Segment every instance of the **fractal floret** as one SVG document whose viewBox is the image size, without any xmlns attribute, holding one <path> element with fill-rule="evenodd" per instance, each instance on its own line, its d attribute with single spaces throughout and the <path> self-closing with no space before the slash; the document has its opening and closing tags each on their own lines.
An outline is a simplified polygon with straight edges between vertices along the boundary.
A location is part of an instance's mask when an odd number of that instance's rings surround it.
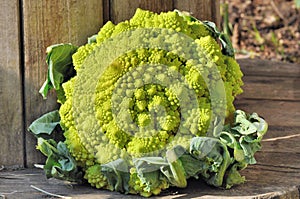
<svg viewBox="0 0 300 199">
<path fill-rule="evenodd" d="M 34 122 L 29 128 L 39 139 L 39 149 L 55 163 L 47 163 L 44 168 L 50 174 L 46 176 L 77 181 L 85 181 L 96 187 L 129 194 L 139 194 L 146 197 L 159 194 L 170 186 L 181 188 L 188 186 L 187 179 L 191 177 L 204 179 L 210 185 L 227 188 L 246 181 L 238 172 L 250 164 L 255 164 L 254 154 L 260 147 L 260 142 L 267 129 L 267 123 L 255 113 L 248 114 L 240 110 L 236 111 L 233 102 L 236 96 L 242 92 L 242 72 L 234 57 L 233 49 L 227 36 L 220 32 L 212 22 L 202 22 L 188 14 L 177 10 L 158 14 L 137 8 L 135 15 L 129 20 L 115 24 L 108 22 L 100 29 L 99 33 L 90 38 L 87 44 L 79 47 L 68 44 L 53 45 L 48 49 L 47 62 L 49 67 L 47 79 L 40 91 L 45 98 L 49 89 L 54 88 L 57 92 L 58 101 L 61 105 L 59 110 L 45 115 Z M 45 133 L 50 135 L 56 130 L 58 123 L 63 131 L 63 139 L 55 141 L 44 136 Z M 38 129 L 40 122 L 48 123 L 47 129 Z"/>
</svg>

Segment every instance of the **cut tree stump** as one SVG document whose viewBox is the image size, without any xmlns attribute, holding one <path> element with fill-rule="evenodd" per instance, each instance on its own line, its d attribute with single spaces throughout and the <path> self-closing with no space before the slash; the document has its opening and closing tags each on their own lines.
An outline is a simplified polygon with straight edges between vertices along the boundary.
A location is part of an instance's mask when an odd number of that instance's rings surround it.
<svg viewBox="0 0 300 199">
<path fill-rule="evenodd" d="M 269 124 L 269 130 L 264 138 L 262 142 L 262 150 L 256 154 L 257 164 L 248 166 L 242 173 L 248 180 L 243 184 L 228 190 L 210 187 L 200 180 L 189 180 L 188 187 L 184 189 L 172 188 L 162 192 L 161 196 L 151 198 L 161 198 L 165 199 L 174 198 L 228 198 L 232 199 L 237 198 L 274 198 L 278 199 L 295 198 L 299 198 L 300 178 L 300 65 L 290 64 L 287 63 L 245 59 L 246 60 L 239 60 L 242 69 L 245 75 L 244 80 L 245 84 L 244 88 L 244 92 L 235 102 L 237 108 L 242 109 L 248 112 L 255 112 L 264 117 Z M 51 197 L 32 188 L 31 184 L 48 192 L 74 198 L 83 198 L 87 199 L 98 198 L 117 198 L 122 199 L 133 198 L 140 198 L 142 197 L 131 195 L 124 195 L 119 193 L 102 190 L 98 190 L 85 185 L 73 185 L 54 179 L 47 180 L 42 170 L 34 169 L 28 169 L 13 171 L 5 171 L 4 169 L 0 171 L 0 195 L 4 198 L 22 198 L 26 199 L 45 198 Z"/>
</svg>

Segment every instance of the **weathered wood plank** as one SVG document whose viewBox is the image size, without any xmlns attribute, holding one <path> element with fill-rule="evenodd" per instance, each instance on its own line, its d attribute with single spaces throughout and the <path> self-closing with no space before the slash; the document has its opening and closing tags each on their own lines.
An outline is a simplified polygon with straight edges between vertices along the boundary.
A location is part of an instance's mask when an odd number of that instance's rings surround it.
<svg viewBox="0 0 300 199">
<path fill-rule="evenodd" d="M 262 141 L 262 151 L 265 153 L 284 153 L 293 155 L 297 154 L 300 155 L 300 144 L 296 144 L 300 142 L 300 125 L 298 126 L 277 126 L 273 124 L 270 124 L 268 130 Z M 300 167 L 300 162 L 295 163 Z M 257 161 L 260 162 L 260 160 Z"/>
<path fill-rule="evenodd" d="M 188 11 L 192 13 L 196 17 L 203 20 L 208 20 L 216 22 L 216 24 L 220 25 L 220 0 L 215 1 L 211 0 L 200 0 L 202 1 L 194 0 L 136 0 L 110 0 L 109 3 L 110 8 L 109 13 L 105 16 L 110 15 L 109 20 L 115 23 L 119 23 L 119 22 L 124 20 L 129 19 L 134 15 L 136 8 L 139 8 L 153 11 L 158 13 L 164 11 L 169 11 L 175 8 L 179 10 Z"/>
<path fill-rule="evenodd" d="M 110 20 L 114 23 L 118 23 L 125 20 L 130 19 L 134 14 L 137 8 L 139 8 L 149 10 L 154 12 L 158 12 L 167 11 L 173 10 L 173 1 L 171 0 L 110 0 Z"/>
<path fill-rule="evenodd" d="M 300 184 L 299 176 L 300 172 L 299 168 L 285 168 L 283 167 L 295 161 L 300 155 L 288 157 L 286 153 L 273 154 L 275 153 L 264 153 L 262 152 L 257 154 L 257 158 L 260 162 L 259 164 L 250 166 L 241 173 L 246 176 L 247 182 L 244 184 L 235 187 L 229 190 L 225 190 L 211 187 L 199 180 L 190 179 L 187 188 L 183 189 L 175 188 L 171 188 L 163 192 L 160 197 L 151 197 L 154 198 L 170 199 L 173 198 L 222 198 L 227 197 L 231 199 L 244 198 L 299 198 L 299 192 L 296 186 Z M 141 199 L 142 197 L 130 195 L 123 195 L 119 193 L 102 190 L 98 190 L 87 186 L 77 185 L 71 186 L 61 181 L 51 179 L 47 181 L 42 171 L 34 169 L 27 169 L 27 170 L 8 172 L 0 172 L 0 193 L 1 193 L 9 198 L 17 198 L 32 199 L 46 197 L 46 195 L 31 188 L 30 185 L 36 186 L 48 192 L 76 198 L 94 199 L 99 198 L 115 198 L 126 199 L 132 198 Z M 271 159 L 275 165 L 269 165 Z M 275 160 L 279 160 L 278 164 Z"/>
<path fill-rule="evenodd" d="M 297 134 L 295 131 L 295 134 L 284 136 L 280 136 L 263 140 L 262 142 L 263 148 L 264 146 L 264 151 L 284 151 L 288 153 L 298 153 L 299 156 L 300 154 L 300 133 L 299 130 Z M 300 164 L 297 165 L 300 167 Z M 271 133 L 270 130 L 269 133 Z"/>
<path fill-rule="evenodd" d="M 248 75 L 258 76 L 262 76 L 283 77 L 293 77 L 300 78 L 300 65 L 298 64 L 294 64 L 290 63 L 273 61 L 256 59 L 239 59 L 238 62 L 241 66 L 243 72 Z"/>
<path fill-rule="evenodd" d="M 267 169 L 282 172 L 287 172 L 296 173 L 300 174 L 300 152 L 292 149 L 289 151 L 283 151 L 279 148 L 276 150 L 269 150 L 266 148 L 262 149 L 264 150 L 258 152 L 255 155 L 257 161 L 257 165 L 261 167 L 270 167 Z M 298 139 L 299 140 L 295 140 L 295 142 L 300 140 Z M 291 146 L 295 146 L 294 144 Z M 290 151 L 293 150 L 293 152 Z"/>
<path fill-rule="evenodd" d="M 275 126 L 271 124 L 270 129 L 267 135 L 269 135 L 262 143 L 263 146 L 262 151 L 256 154 L 257 164 L 249 166 L 242 173 L 247 179 L 246 183 L 235 187 L 229 190 L 218 189 L 208 186 L 200 180 L 189 180 L 188 187 L 184 189 L 175 188 L 171 188 L 163 192 L 159 198 L 167 199 L 176 198 L 228 198 L 232 199 L 245 198 L 299 198 L 299 192 L 297 187 L 300 183 L 299 174 L 300 176 L 300 156 L 298 144 L 300 136 L 292 137 L 287 136 L 296 134 L 300 135 L 298 126 Z M 58 194 L 75 198 L 84 198 L 88 199 L 105 198 L 116 198 L 125 199 L 134 198 L 139 199 L 142 197 L 130 195 L 123 195 L 115 192 L 111 192 L 104 190 L 98 190 L 85 186 L 80 186 L 76 185 L 72 188 L 60 181 L 54 180 L 46 180 L 44 174 L 39 170 L 24 170 L 26 171 L 8 172 L 0 173 L 0 178 L 2 178 L 2 183 L 0 183 L 0 192 L 5 193 L 10 198 L 37 198 L 46 197 L 46 195 L 30 188 L 30 185 L 34 185 L 47 191 Z M 285 137 L 280 136 L 280 132 L 283 132 Z M 255 100 L 245 100 L 249 105 L 249 101 Z M 266 104 L 260 104 L 262 108 Z M 288 112 L 290 109 L 282 109 Z M 275 101 L 268 101 L 271 103 Z M 240 99 L 242 102 L 244 99 Z"/>
<path fill-rule="evenodd" d="M 300 101 L 300 76 L 298 77 L 272 77 L 260 76 L 256 76 L 248 75 L 247 72 L 243 78 L 243 80 L 245 83 L 243 87 L 244 92 L 241 96 L 241 97 L 249 99 L 262 99 L 283 100 Z"/>
<path fill-rule="evenodd" d="M 291 126 L 299 127 L 300 125 L 300 104 L 298 101 L 294 102 L 283 101 L 261 100 L 255 100 L 239 99 L 235 101 L 236 107 L 237 109 L 241 109 L 246 111 L 247 112 L 252 113 L 250 112 L 255 112 L 262 116 L 263 116 L 270 126 L 293 127 Z M 298 132 L 299 134 L 300 132 L 300 128 Z"/>
<path fill-rule="evenodd" d="M 272 139 L 277 137 L 282 138 L 292 136 L 294 135 L 298 135 L 300 132 L 300 125 L 296 126 L 279 126 L 275 124 L 270 126 L 269 127 L 268 133 L 263 137 L 266 139 Z"/>
<path fill-rule="evenodd" d="M 174 0 L 174 8 L 179 9 L 177 10 L 187 11 L 192 13 L 192 15 L 201 20 L 207 20 L 215 22 L 219 27 L 220 23 L 220 1 L 218 0 Z"/>
<path fill-rule="evenodd" d="M 45 52 L 47 46 L 57 43 L 72 43 L 76 45 L 86 43 L 87 37 L 97 33 L 103 22 L 102 0 L 80 1 L 67 0 L 63 1 L 56 0 L 52 1 L 41 1 L 23 0 L 24 20 L 24 30 L 25 82 L 25 96 L 26 124 L 27 128 L 32 121 L 44 113 L 55 108 L 56 100 L 54 95 L 52 92 L 46 101 L 44 101 L 38 91 L 46 77 L 47 68 L 45 62 Z M 42 160 L 40 153 L 35 150 L 35 144 L 36 140 L 30 134 L 26 134 L 26 145 L 27 163 L 29 166 Z"/>
<path fill-rule="evenodd" d="M 22 92 L 22 80 L 20 66 L 21 61 L 20 54 L 20 30 L 19 9 L 18 0 L 10 0 L 12 1 L 0 0 L 0 42 L 1 46 L 0 51 L 0 165 L 13 166 L 13 165 L 22 166 L 24 162 L 23 157 L 23 125 Z"/>
</svg>

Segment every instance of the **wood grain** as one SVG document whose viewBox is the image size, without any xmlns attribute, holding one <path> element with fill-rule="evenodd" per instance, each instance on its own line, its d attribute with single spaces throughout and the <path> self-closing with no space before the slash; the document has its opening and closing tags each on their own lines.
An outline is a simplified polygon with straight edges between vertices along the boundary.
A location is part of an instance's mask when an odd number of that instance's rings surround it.
<svg viewBox="0 0 300 199">
<path fill-rule="evenodd" d="M 281 100 L 300 101 L 300 76 L 299 78 L 293 77 L 281 77 L 259 76 L 255 76 L 246 74 L 243 78 L 243 81 L 247 83 L 243 86 L 244 93 L 240 96 L 248 99 L 264 99 L 277 100 Z"/>
<path fill-rule="evenodd" d="M 293 166 L 289 168 L 284 166 L 300 159 L 300 155 L 293 155 L 289 156 L 289 153 L 264 153 L 262 152 L 257 154 L 257 158 L 259 164 L 250 166 L 246 169 L 242 171 L 242 175 L 246 176 L 247 183 L 235 187 L 229 190 L 220 189 L 209 186 L 200 180 L 190 179 L 188 182 L 188 187 L 183 189 L 172 187 L 165 191 L 158 197 L 151 198 L 170 199 L 180 198 L 184 199 L 193 198 L 218 199 L 226 198 L 231 199 L 247 199 L 258 198 L 256 199 L 275 198 L 281 199 L 290 198 L 299 198 L 299 192 L 296 186 L 300 184 L 299 173 L 300 175 L 300 168 Z M 47 197 L 48 196 L 29 187 L 31 184 L 48 192 L 79 199 L 115 198 L 124 199 L 143 199 L 143 197 L 132 195 L 126 195 L 116 192 L 112 192 L 105 190 L 99 190 L 83 185 L 75 185 L 71 186 L 61 181 L 53 179 L 47 180 L 44 174 L 41 170 L 33 169 L 28 169 L 13 172 L 9 171 L 0 172 L 0 178 L 2 183 L 0 183 L 0 192 L 9 198 L 14 198 L 35 199 Z"/>
<path fill-rule="evenodd" d="M 230 199 L 245 198 L 299 198 L 299 192 L 297 186 L 300 186 L 300 155 L 299 151 L 300 127 L 300 104 L 298 100 L 280 99 L 245 99 L 242 94 L 236 101 L 237 108 L 246 110 L 248 112 L 257 112 L 266 119 L 269 124 L 269 130 L 262 143 L 262 150 L 255 155 L 258 162 L 256 165 L 251 165 L 241 172 L 247 179 L 245 184 L 236 186 L 229 190 L 217 189 L 209 186 L 201 181 L 193 179 L 189 180 L 188 187 L 184 189 L 175 188 L 171 188 L 163 192 L 160 198 L 166 199 L 177 198 L 220 198 L 229 197 Z M 124 195 L 119 193 L 102 190 L 98 190 L 85 186 L 74 186 L 71 190 L 67 185 L 60 181 L 50 180 L 46 180 L 42 172 L 37 170 L 24 170 L 26 171 L 8 172 L 0 172 L 0 176 L 4 183 L 0 185 L 0 192 L 12 193 L 12 196 L 26 198 L 37 198 L 46 197 L 45 195 L 29 188 L 30 183 L 53 193 L 70 196 L 74 198 L 85 198 L 89 199 L 96 198 L 118 198 L 122 199 L 137 198 L 142 198 L 138 196 Z M 271 86 L 278 87 L 274 82 L 267 79 L 274 79 L 278 78 L 276 70 L 272 76 L 262 76 Z M 292 84 L 286 84 L 287 89 L 293 90 Z M 255 81 L 250 81 L 249 84 L 255 86 Z M 250 72 L 250 77 L 257 78 L 260 76 L 253 76 Z M 283 92 L 284 87 L 277 88 Z M 256 88 L 262 91 L 263 87 Z M 248 84 L 248 78 L 244 84 Z M 249 76 L 246 72 L 244 76 Z M 273 61 L 268 63 L 272 65 Z M 295 79 L 294 75 L 291 79 Z M 252 67 L 258 67 L 257 65 Z"/>
<path fill-rule="evenodd" d="M 7 1 L 1 0 L 0 17 L 5 20 L 0 20 L 0 42 L 2 46 L 0 52 L 0 164 L 22 166 L 24 161 L 23 150 L 26 147 L 27 163 L 28 167 L 44 160 L 34 148 L 35 140 L 26 132 L 26 146 L 23 146 L 23 120 L 27 127 L 31 122 L 42 114 L 56 108 L 55 97 L 53 92 L 45 102 L 37 92 L 46 77 L 45 50 L 48 45 L 63 42 L 71 42 L 78 45 L 85 43 L 88 36 L 96 33 L 103 22 L 103 16 L 117 22 L 132 17 L 136 7 L 152 10 L 156 12 L 170 10 L 174 8 L 194 12 L 197 17 L 205 12 L 200 10 L 206 7 L 212 9 L 218 5 L 219 1 L 208 7 L 214 1 L 178 0 L 171 1 L 113 0 L 92 0 L 88 2 L 70 0 L 60 1 L 43 1 L 23 0 L 24 30 L 20 31 L 19 15 L 20 11 L 18 0 Z M 300 172 L 300 155 L 299 151 L 300 131 L 300 120 L 299 85 L 300 69 L 299 65 L 259 60 L 238 60 L 245 74 L 245 93 L 237 98 L 235 103 L 238 109 L 243 109 L 249 112 L 256 112 L 263 116 L 270 125 L 269 130 L 262 143 L 263 149 L 255 155 L 259 164 L 250 166 L 241 173 L 247 177 L 247 182 L 230 190 L 217 189 L 206 185 L 202 181 L 190 180 L 187 189 L 171 188 L 162 193 L 162 198 L 222 198 L 226 197 L 235 198 L 299 198 Z M 53 193 L 70 196 L 74 198 L 142 198 L 138 196 L 124 195 L 113 192 L 98 190 L 82 185 L 75 185 L 71 188 L 62 181 L 52 180 L 47 180 L 41 170 L 31 169 L 12 171 L 0 170 L 0 196 L 11 198 L 42 198 L 47 196 L 30 188 L 31 184 Z M 25 62 L 21 64 L 20 47 L 20 33 L 24 31 L 24 56 Z M 22 87 L 24 87 L 25 96 L 24 119 L 22 112 Z M 211 9 L 206 16 L 218 16 Z M 107 13 L 102 13 L 103 7 L 109 8 Z M 24 71 L 24 81 L 22 81 L 22 71 Z"/>
<path fill-rule="evenodd" d="M 173 1 L 171 0 L 110 0 L 110 20 L 114 23 L 118 23 L 121 21 L 127 20 L 131 18 L 134 14 L 136 9 L 139 8 L 149 10 L 154 12 L 158 12 L 167 11 L 173 10 Z"/>
<path fill-rule="evenodd" d="M 50 45 L 58 43 L 72 43 L 76 45 L 80 45 L 86 43 L 87 37 L 97 33 L 103 22 L 102 0 L 80 1 L 68 0 L 62 1 L 58 0 L 48 1 L 23 0 L 24 17 L 24 36 L 25 78 L 25 99 L 26 127 L 28 127 L 32 121 L 42 115 L 42 114 L 54 109 L 57 107 L 55 95 L 51 92 L 46 102 L 44 101 L 38 91 L 46 78 L 47 68 L 45 61 L 45 54 L 46 48 Z M 26 145 L 27 165 L 30 166 L 35 163 L 42 162 L 43 159 L 39 152 L 36 151 L 35 146 L 36 139 L 28 133 L 26 135 Z"/>
<path fill-rule="evenodd" d="M 192 15 L 201 20 L 207 20 L 212 21 L 216 23 L 219 28 L 220 26 L 220 1 L 218 0 L 174 0 L 174 8 L 179 9 L 177 10 L 187 11 L 192 13 Z"/>
<path fill-rule="evenodd" d="M 22 93 L 22 79 L 20 67 L 21 58 L 20 57 L 20 28 L 19 11 L 18 0 L 10 0 L 12 1 L 0 0 L 0 42 L 1 46 L 0 51 L 0 165 L 15 166 L 23 166 L 24 161 L 23 158 L 23 126 Z"/>
<path fill-rule="evenodd" d="M 202 1 L 196 0 L 110 0 L 109 2 L 110 8 L 109 12 L 110 18 L 108 19 L 115 23 L 129 19 L 134 15 L 136 8 L 139 8 L 153 11 L 158 13 L 164 11 L 170 11 L 176 8 L 176 9 L 190 12 L 196 17 L 202 20 L 207 20 L 214 21 L 218 26 L 220 23 L 220 0 L 213 1 L 215 0 L 200 0 Z"/>
<path fill-rule="evenodd" d="M 242 70 L 245 74 L 255 76 L 263 76 L 282 77 L 289 77 L 300 78 L 300 64 L 295 64 L 283 62 L 254 59 L 239 59 L 238 61 L 241 66 L 242 66 Z"/>
<path fill-rule="evenodd" d="M 288 127 L 286 128 L 293 127 L 300 127 L 300 102 L 298 101 L 293 102 L 289 101 L 283 101 L 277 100 L 279 101 L 267 100 L 256 100 L 240 99 L 240 98 L 235 101 L 236 108 L 239 109 L 245 110 L 245 111 L 250 113 L 255 112 L 262 116 L 263 116 L 270 126 L 275 126 Z M 298 132 L 299 134 L 300 132 L 300 128 Z"/>
</svg>

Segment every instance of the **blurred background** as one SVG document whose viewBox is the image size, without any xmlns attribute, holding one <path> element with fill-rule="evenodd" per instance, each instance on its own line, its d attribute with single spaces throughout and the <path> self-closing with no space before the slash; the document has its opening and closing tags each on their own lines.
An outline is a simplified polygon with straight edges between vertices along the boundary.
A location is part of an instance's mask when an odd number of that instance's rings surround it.
<svg viewBox="0 0 300 199">
<path fill-rule="evenodd" d="M 264 59 L 289 62 L 296 63 L 300 63 L 300 0 L 221 0 L 221 17 L 222 15 L 221 26 L 225 32 L 230 35 L 233 45 L 236 50 L 236 58 L 252 58 L 259 57 L 260 59 Z"/>
</svg>

